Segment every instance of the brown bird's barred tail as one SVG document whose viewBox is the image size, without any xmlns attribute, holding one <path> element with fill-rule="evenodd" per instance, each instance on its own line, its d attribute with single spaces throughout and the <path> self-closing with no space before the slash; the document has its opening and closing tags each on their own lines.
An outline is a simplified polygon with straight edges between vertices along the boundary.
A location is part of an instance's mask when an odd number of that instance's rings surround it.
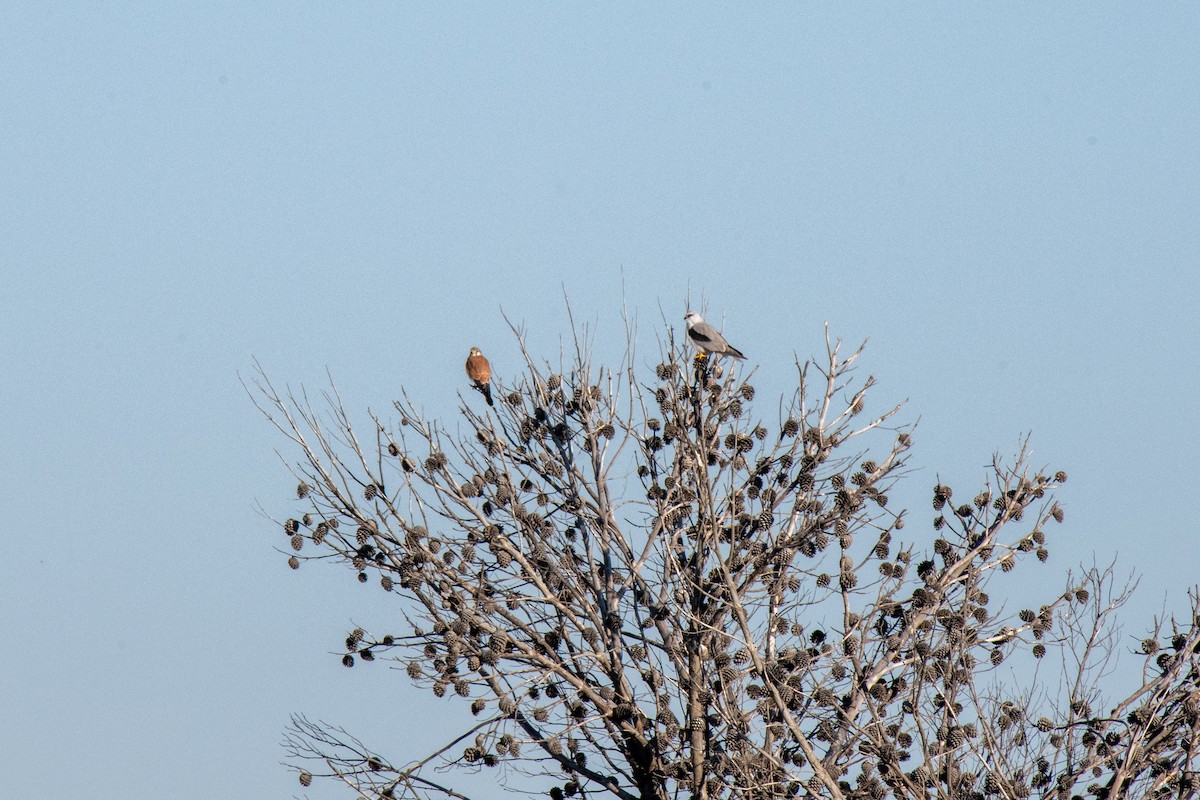
<svg viewBox="0 0 1200 800">
<path fill-rule="evenodd" d="M 494 404 L 489 383 L 485 383 L 478 387 L 485 398 L 487 403 L 490 407 L 494 407 Z"/>
</svg>

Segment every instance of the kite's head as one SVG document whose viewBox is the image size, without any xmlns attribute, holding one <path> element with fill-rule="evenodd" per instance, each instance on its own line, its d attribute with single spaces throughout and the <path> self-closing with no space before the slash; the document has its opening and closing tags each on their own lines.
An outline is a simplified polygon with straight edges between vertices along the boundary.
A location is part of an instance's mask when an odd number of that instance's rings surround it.
<svg viewBox="0 0 1200 800">
<path fill-rule="evenodd" d="M 684 320 L 691 326 L 697 324 L 703 321 L 703 318 L 697 313 L 693 311 L 690 311 L 685 314 Z"/>
</svg>

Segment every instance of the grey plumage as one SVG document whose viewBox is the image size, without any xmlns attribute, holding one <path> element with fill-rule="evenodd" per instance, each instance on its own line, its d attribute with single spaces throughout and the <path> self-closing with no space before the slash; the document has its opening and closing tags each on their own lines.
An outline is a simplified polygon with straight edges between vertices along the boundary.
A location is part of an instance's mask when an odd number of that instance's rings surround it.
<svg viewBox="0 0 1200 800">
<path fill-rule="evenodd" d="M 704 320 L 698 313 L 690 311 L 683 317 L 687 323 L 687 332 L 689 340 L 701 351 L 706 354 L 728 355 L 736 359 L 745 359 L 744 354 L 729 344 L 720 332 Z"/>
</svg>

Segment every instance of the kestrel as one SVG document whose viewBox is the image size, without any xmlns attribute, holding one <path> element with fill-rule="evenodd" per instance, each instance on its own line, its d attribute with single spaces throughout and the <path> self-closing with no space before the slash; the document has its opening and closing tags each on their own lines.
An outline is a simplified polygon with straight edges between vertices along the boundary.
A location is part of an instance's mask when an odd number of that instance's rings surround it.
<svg viewBox="0 0 1200 800">
<path fill-rule="evenodd" d="M 705 321 L 698 313 L 689 311 L 684 318 L 687 323 L 687 333 L 688 337 L 695 347 L 705 356 L 709 354 L 728 355 L 736 359 L 742 359 L 746 358 L 740 351 L 729 344 L 719 331 Z"/>
<path fill-rule="evenodd" d="M 474 387 L 483 394 L 489 406 L 494 406 L 490 388 L 491 369 L 490 364 L 478 347 L 472 347 L 466 360 L 465 365 L 466 374 L 473 383 Z"/>
</svg>

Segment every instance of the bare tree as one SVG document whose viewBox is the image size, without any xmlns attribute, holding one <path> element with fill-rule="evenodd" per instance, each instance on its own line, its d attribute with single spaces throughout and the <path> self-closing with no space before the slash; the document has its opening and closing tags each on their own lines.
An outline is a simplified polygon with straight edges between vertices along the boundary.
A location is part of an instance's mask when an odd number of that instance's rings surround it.
<svg viewBox="0 0 1200 800">
<path fill-rule="evenodd" d="M 897 406 L 875 416 L 865 411 L 874 379 L 855 380 L 859 355 L 830 340 L 822 360 L 796 365 L 797 392 L 769 424 L 754 414 L 752 376 L 730 362 L 696 360 L 668 329 L 652 380 L 641 378 L 631 344 L 617 369 L 593 364 L 586 334 L 575 334 L 573 353 L 554 367 L 527 352 L 523 376 L 496 386 L 496 407 L 460 405 L 469 435 L 460 438 L 418 413 L 407 396 L 395 403 L 396 421 L 373 416 L 363 438 L 335 391 L 316 409 L 306 396 L 278 392 L 260 370 L 251 391 L 261 411 L 293 443 L 301 512 L 283 522 L 293 569 L 310 559 L 334 559 L 395 597 L 404 632 L 377 636 L 357 627 L 346 637 L 344 663 L 398 661 L 416 686 L 463 700 L 477 720 L 452 742 L 413 761 L 379 756 L 343 729 L 297 716 L 285 742 L 302 784 L 331 777 L 365 797 L 465 797 L 447 782 L 445 766 L 509 769 L 552 797 L 610 795 L 624 800 L 677 798 L 1195 798 L 1199 714 L 1197 594 L 1186 619 L 1158 621 L 1142 644 L 1143 681 L 1123 699 L 1105 702 L 1101 681 L 1119 647 L 1114 618 L 1128 591 L 1111 569 L 1087 569 L 1045 600 L 1011 610 L 1013 572 L 1047 558 L 1051 529 L 1064 515 L 1051 493 L 1067 476 L 1033 468 L 1024 450 L 1007 464 L 997 458 L 981 490 L 962 500 L 940 482 L 933 490 L 933 521 L 905 541 L 907 514 L 888 503 L 912 444 L 911 428 L 896 424 Z"/>
</svg>

